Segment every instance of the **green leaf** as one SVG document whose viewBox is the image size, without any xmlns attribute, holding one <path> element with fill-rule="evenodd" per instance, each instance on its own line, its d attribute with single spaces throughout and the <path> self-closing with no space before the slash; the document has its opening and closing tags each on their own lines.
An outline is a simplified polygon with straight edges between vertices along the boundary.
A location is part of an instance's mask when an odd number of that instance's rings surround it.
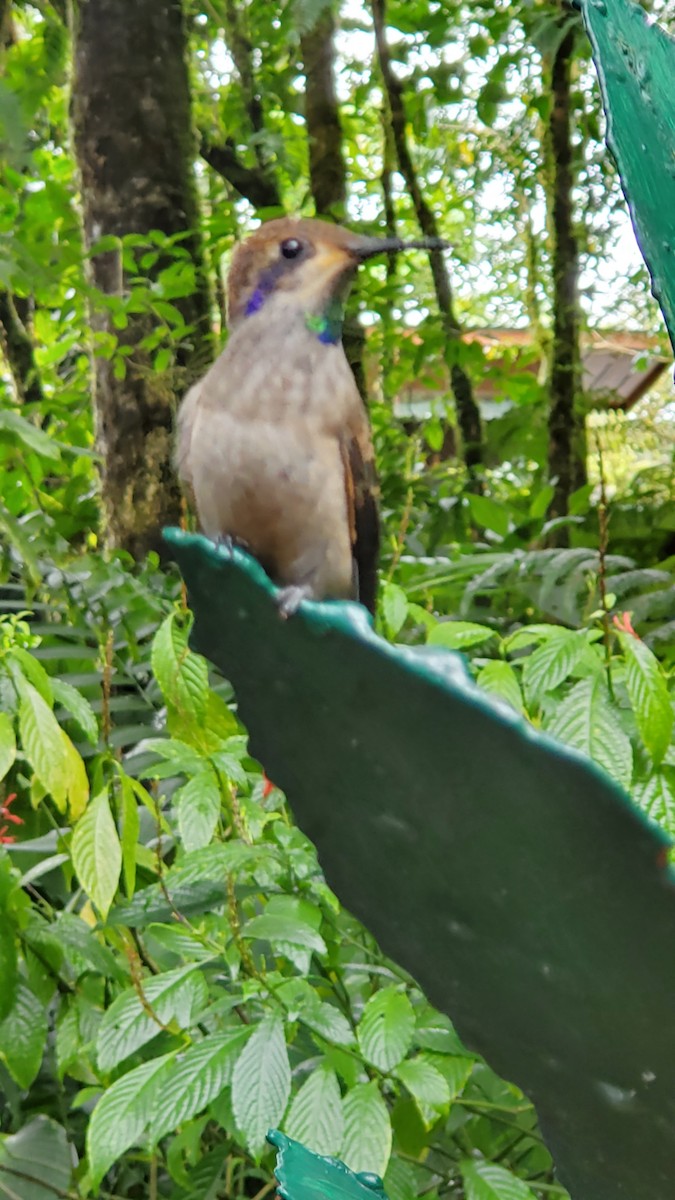
<svg viewBox="0 0 675 1200">
<path fill-rule="evenodd" d="M 555 490 L 552 484 L 546 484 L 534 495 L 530 503 L 529 514 L 533 519 L 540 519 L 544 517 L 549 506 L 555 495 Z"/>
<path fill-rule="evenodd" d="M 322 1063 L 310 1075 L 294 1098 L 284 1125 L 285 1132 L 313 1152 L 324 1155 L 338 1155 L 342 1144 L 344 1127 L 340 1090 L 336 1074 L 326 1063 Z"/>
<path fill-rule="evenodd" d="M 386 1072 L 401 1062 L 407 1053 L 413 1039 L 415 1024 L 414 1013 L 408 997 L 394 986 L 389 986 L 375 993 L 366 1005 L 357 1029 L 357 1035 L 360 1048 L 367 1061 Z"/>
<path fill-rule="evenodd" d="M 265 1137 L 269 1128 L 279 1125 L 285 1111 L 290 1092 L 291 1074 L 282 1022 L 276 1015 L 263 1021 L 255 1030 L 236 1063 L 232 1087 L 232 1106 L 237 1126 L 253 1156 L 259 1158 L 265 1146 Z"/>
<path fill-rule="evenodd" d="M 657 766 L 661 762 L 670 744 L 675 717 L 665 678 L 657 659 L 644 643 L 629 634 L 619 633 L 619 637 L 626 661 L 626 686 L 642 740 Z"/>
<path fill-rule="evenodd" d="M 96 745 L 99 734 L 96 716 L 89 703 L 76 688 L 64 680 L 53 677 L 51 681 L 54 699 L 62 705 L 73 717 L 84 735 L 91 744 Z"/>
<path fill-rule="evenodd" d="M 398 585 L 388 582 L 383 585 L 380 605 L 387 636 L 391 639 L 395 638 L 406 621 L 408 610 L 408 603 L 406 594 Z"/>
<path fill-rule="evenodd" d="M 429 1109 L 436 1110 L 446 1107 L 450 1102 L 450 1090 L 446 1079 L 428 1059 L 423 1056 L 416 1056 L 415 1058 L 404 1060 L 395 1070 L 396 1075 L 417 1102 L 426 1120 L 430 1116 Z"/>
<path fill-rule="evenodd" d="M 633 797 L 649 816 L 671 835 L 675 839 L 675 767 L 665 766 L 655 772 L 645 781 L 639 782 L 633 786 L 632 793 Z"/>
<path fill-rule="evenodd" d="M 208 1036 L 175 1057 L 159 1094 L 148 1129 L 148 1137 L 155 1144 L 166 1134 L 204 1110 L 232 1080 L 234 1066 L 242 1047 L 251 1032 L 243 1026 L 225 1032 Z"/>
<path fill-rule="evenodd" d="M 504 538 L 508 534 L 510 525 L 510 516 L 507 509 L 488 497 L 474 494 L 469 494 L 468 501 L 472 518 L 475 523 L 496 533 L 500 538 Z"/>
<path fill-rule="evenodd" d="M 418 1046 L 445 1054 L 455 1054 L 464 1052 L 464 1048 L 449 1018 L 444 1014 L 439 1012 L 426 1002 L 421 1008 L 416 1011 L 416 1019 L 415 1042 Z"/>
<path fill-rule="evenodd" d="M 17 1133 L 5 1137 L 0 1143 L 0 1191 L 10 1200 L 54 1200 L 59 1196 L 65 1196 L 69 1191 L 74 1163 L 73 1157 L 74 1151 L 62 1126 L 46 1116 L 38 1115 L 22 1127 Z"/>
<path fill-rule="evenodd" d="M 130 897 L 134 896 L 136 873 L 136 852 L 140 829 L 140 817 L 135 793 L 132 782 L 124 773 L 120 771 L 120 789 L 122 805 L 122 835 L 121 839 L 122 869 L 126 893 Z"/>
<path fill-rule="evenodd" d="M 267 844 L 250 845 L 234 840 L 226 844 L 216 843 L 186 855 L 178 864 L 167 872 L 162 887 L 156 884 L 137 891 L 132 899 L 115 907 L 110 920 L 134 927 L 156 921 L 172 921 L 176 909 L 186 915 L 208 911 L 216 904 L 222 904 L 227 898 L 226 878 L 228 874 L 250 877 L 262 871 L 267 879 L 281 874 L 278 851 L 274 846 Z"/>
<path fill-rule="evenodd" d="M 117 889 L 122 863 L 122 852 L 116 827 L 110 809 L 107 792 L 102 791 L 93 799 L 76 825 L 72 840 L 72 856 L 74 869 L 83 888 L 104 918 L 108 913 Z"/>
<path fill-rule="evenodd" d="M 383 1181 L 385 1194 L 389 1200 L 409 1200 L 418 1194 L 418 1188 L 415 1168 L 409 1163 L 404 1161 L 399 1157 L 395 1155 L 390 1160 Z"/>
<path fill-rule="evenodd" d="M 301 947 L 320 954 L 327 954 L 326 945 L 320 934 L 309 925 L 282 914 L 264 913 L 250 919 L 241 930 L 241 937 L 264 939 L 277 946 L 282 943 Z"/>
<path fill-rule="evenodd" d="M 52 681 L 42 665 L 31 653 L 22 647 L 14 646 L 11 652 L 10 661 L 12 674 L 17 686 L 21 691 L 21 679 L 17 678 L 14 666 L 18 665 L 20 675 L 24 677 L 39 693 L 51 710 L 53 706 L 53 692 Z"/>
<path fill-rule="evenodd" d="M 319 933 L 321 922 L 321 913 L 315 904 L 297 896 L 281 894 L 271 896 L 264 913 L 248 922 L 244 930 L 244 936 L 264 937 L 273 942 L 276 952 L 290 959 L 302 975 L 307 974 L 312 953 L 326 954 L 326 946 Z"/>
<path fill-rule="evenodd" d="M 296 977 L 287 980 L 276 989 L 276 994 L 286 1008 L 288 1020 L 300 1021 L 323 1038 L 338 1045 L 352 1045 L 356 1042 L 350 1023 L 334 1004 L 321 1001 L 317 992 L 306 979 Z"/>
<path fill-rule="evenodd" d="M 632 774 L 632 750 L 630 741 L 619 723 L 618 715 L 609 703 L 604 677 L 598 676 L 577 683 L 557 708 L 553 720 L 547 729 L 548 733 L 580 751 L 599 765 L 623 786 L 628 788 Z"/>
<path fill-rule="evenodd" d="M 540 623 L 534 623 L 516 630 L 504 638 L 503 644 L 506 651 L 511 653 L 536 643 L 540 643 L 559 636 L 570 631 L 564 629 L 559 625 Z"/>
<path fill-rule="evenodd" d="M 182 967 L 143 979 L 141 983 L 144 998 L 154 1014 L 155 1020 L 144 1008 L 135 988 L 129 988 L 112 1003 L 103 1016 L 97 1038 L 97 1057 L 100 1070 L 105 1072 L 110 1070 L 160 1033 L 163 1027 L 174 1021 L 182 1028 L 187 1028 L 192 1024 L 197 1013 L 206 1005 L 207 987 L 197 963 L 192 963 Z"/>
<path fill-rule="evenodd" d="M 461 1171 L 467 1200 L 535 1200 L 535 1195 L 526 1183 L 501 1166 L 484 1160 L 476 1160 L 464 1159 L 461 1164 Z"/>
<path fill-rule="evenodd" d="M 4 712 L 0 712 L 0 779 L 4 779 L 14 762 L 16 755 L 16 741 L 13 723 L 8 714 Z"/>
<path fill-rule="evenodd" d="M 329 1041 L 339 1045 L 352 1045 L 356 1041 L 348 1020 L 332 1003 L 317 1001 L 316 1004 L 301 1010 L 299 1018 L 305 1025 Z"/>
<path fill-rule="evenodd" d="M 544 693 L 554 691 L 562 681 L 568 678 L 576 665 L 587 651 L 588 645 L 582 632 L 561 630 L 558 634 L 550 638 L 529 655 L 525 662 L 523 670 L 523 683 L 529 703 L 538 704 Z"/>
<path fill-rule="evenodd" d="M 155 1106 L 169 1075 L 176 1054 L 170 1053 L 145 1063 L 118 1079 L 103 1095 L 94 1109 L 87 1130 L 87 1153 L 90 1167 L 92 1187 L 96 1190 L 111 1165 L 130 1147 L 143 1141 L 150 1123 Z"/>
<path fill-rule="evenodd" d="M 206 765 L 202 756 L 191 746 L 177 738 L 146 738 L 136 746 L 139 752 L 156 754 L 165 761 L 166 766 L 154 764 L 148 769 L 147 774 L 154 778 L 169 777 L 183 773 L 189 776 L 195 775 L 204 770 Z"/>
<path fill-rule="evenodd" d="M 213 770 L 205 764 L 206 769 L 202 770 L 174 793 L 173 802 L 177 817 L 179 833 L 186 851 L 196 850 L 208 845 L 213 837 L 221 810 L 221 792 Z"/>
<path fill-rule="evenodd" d="M 375 1080 L 366 1084 L 362 1083 L 351 1089 L 343 1100 L 344 1136 L 339 1156 L 350 1169 L 356 1172 L 367 1171 L 383 1176 L 387 1166 L 391 1150 L 392 1134 L 389 1112 L 380 1094 Z"/>
<path fill-rule="evenodd" d="M 478 673 L 476 681 L 479 687 L 491 694 L 497 696 L 505 701 L 517 712 L 523 714 L 523 699 L 518 676 L 510 664 L 502 660 L 490 660 Z"/>
<path fill-rule="evenodd" d="M 52 461 L 57 461 L 60 457 L 60 450 L 46 433 L 17 413 L 5 408 L 0 411 L 0 434 L 10 434 L 19 440 L 30 450 Z"/>
<path fill-rule="evenodd" d="M 24 983 L 18 982 L 13 1006 L 0 1025 L 0 1057 L 6 1065 L 12 1077 L 22 1089 L 27 1090 L 33 1082 L 41 1066 L 47 1035 L 47 1022 L 45 1010 L 42 1004 Z"/>
<path fill-rule="evenodd" d="M 433 1065 L 438 1072 L 442 1075 L 448 1085 L 451 1101 L 462 1093 L 472 1073 L 476 1060 L 465 1054 L 456 1053 L 448 1054 L 430 1052 L 424 1055 L 424 1059 Z"/>
<path fill-rule="evenodd" d="M 8 924 L 5 912 L 0 909 L 0 980 L 0 1021 L 7 1016 L 15 1004 L 18 975 L 17 970 L 17 954 L 15 932 L 12 925 Z"/>
<path fill-rule="evenodd" d="M 180 623 L 176 613 L 172 613 L 164 621 L 157 632 L 153 641 L 151 661 L 153 671 L 167 703 L 179 714 L 190 720 L 199 721 L 203 720 L 206 710 L 208 690 L 208 667 L 205 659 L 189 650 L 188 645 L 189 625 Z"/>
<path fill-rule="evenodd" d="M 61 729 L 51 709 L 33 685 L 24 680 L 20 687 L 19 730 L 23 750 L 33 770 L 53 798 L 60 810 L 64 812 L 70 773 L 70 767 L 64 741 L 65 735 Z"/>
<path fill-rule="evenodd" d="M 428 644 L 445 646 L 450 649 L 461 650 L 484 643 L 497 636 L 495 631 L 487 627 L 472 622 L 449 620 L 440 622 L 430 629 L 427 638 Z"/>
<path fill-rule="evenodd" d="M 62 740 L 67 769 L 67 786 L 68 808 L 69 814 L 72 821 L 78 820 L 86 808 L 89 798 L 89 783 L 84 763 L 81 756 L 68 736 L 65 731 L 61 730 Z"/>
<path fill-rule="evenodd" d="M 205 940 L 192 933 L 181 923 L 180 925 L 153 924 L 146 927 L 145 936 L 153 941 L 157 942 L 172 954 L 188 962 L 205 962 L 217 956 L 217 949 L 212 945 L 205 944 Z"/>
</svg>

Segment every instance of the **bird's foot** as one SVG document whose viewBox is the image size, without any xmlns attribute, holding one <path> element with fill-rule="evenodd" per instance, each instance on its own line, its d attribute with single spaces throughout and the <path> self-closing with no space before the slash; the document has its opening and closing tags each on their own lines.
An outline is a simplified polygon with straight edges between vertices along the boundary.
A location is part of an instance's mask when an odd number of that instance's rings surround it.
<svg viewBox="0 0 675 1200">
<path fill-rule="evenodd" d="M 283 588 L 279 591 L 276 601 L 280 614 L 283 619 L 287 619 L 298 611 L 301 603 L 306 599 L 314 599 L 314 589 L 308 584 L 303 585 L 291 585 Z"/>
</svg>

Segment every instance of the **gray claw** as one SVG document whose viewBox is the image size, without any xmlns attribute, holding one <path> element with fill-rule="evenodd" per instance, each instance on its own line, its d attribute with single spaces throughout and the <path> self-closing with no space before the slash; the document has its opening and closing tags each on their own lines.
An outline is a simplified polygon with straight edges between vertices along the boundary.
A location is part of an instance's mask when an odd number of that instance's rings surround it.
<svg viewBox="0 0 675 1200">
<path fill-rule="evenodd" d="M 283 619 L 287 619 L 298 611 L 300 604 L 306 599 L 312 599 L 314 594 L 311 585 L 290 585 L 280 590 L 276 599 L 280 614 Z"/>
<path fill-rule="evenodd" d="M 227 534 L 219 534 L 213 539 L 215 546 L 231 555 L 236 547 L 244 550 L 248 549 L 247 543 L 240 539 Z"/>
</svg>

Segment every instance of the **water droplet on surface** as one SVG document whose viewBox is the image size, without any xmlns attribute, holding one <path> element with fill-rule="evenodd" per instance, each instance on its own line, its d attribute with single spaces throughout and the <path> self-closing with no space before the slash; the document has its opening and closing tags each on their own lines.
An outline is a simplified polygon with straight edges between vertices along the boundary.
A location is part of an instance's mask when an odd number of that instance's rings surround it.
<svg viewBox="0 0 675 1200">
<path fill-rule="evenodd" d="M 650 1084 L 656 1080 L 656 1075 L 653 1071 L 649 1070 L 642 1071 L 641 1080 L 646 1084 Z"/>
<path fill-rule="evenodd" d="M 383 1181 L 379 1175 L 369 1172 L 357 1172 L 357 1179 L 367 1187 L 373 1189 L 381 1189 L 383 1186 Z"/>
<path fill-rule="evenodd" d="M 475 936 L 472 930 L 466 925 L 456 920 L 452 920 L 448 922 L 448 929 L 452 935 L 462 941 L 473 941 Z"/>
<path fill-rule="evenodd" d="M 386 813 L 377 814 L 376 820 L 376 824 L 385 829 L 386 831 L 401 835 L 410 840 L 416 839 L 416 834 L 414 830 L 408 823 L 392 813 Z"/>
<path fill-rule="evenodd" d="M 552 969 L 549 963 L 545 962 L 541 964 L 541 972 L 542 976 L 546 979 L 550 979 L 552 973 Z"/>
<path fill-rule="evenodd" d="M 631 1107 L 636 1095 L 635 1089 L 628 1089 L 603 1081 L 598 1081 L 597 1088 L 601 1095 L 613 1108 L 627 1110 Z"/>
</svg>

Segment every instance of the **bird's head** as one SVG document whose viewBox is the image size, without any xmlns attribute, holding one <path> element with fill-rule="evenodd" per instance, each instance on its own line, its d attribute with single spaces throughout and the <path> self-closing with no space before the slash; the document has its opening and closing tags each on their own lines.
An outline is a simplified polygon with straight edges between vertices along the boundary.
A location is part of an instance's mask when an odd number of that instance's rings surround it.
<svg viewBox="0 0 675 1200">
<path fill-rule="evenodd" d="M 376 255 L 400 251 L 407 248 L 442 249 L 446 244 L 435 238 L 404 242 L 395 238 L 368 237 L 321 220 L 282 218 L 268 221 L 235 250 L 228 282 L 229 323 L 232 328 L 271 305 L 272 299 L 303 314 L 309 326 L 323 342 L 336 342 L 341 335 L 342 306 L 352 278 L 360 263 Z"/>
</svg>

